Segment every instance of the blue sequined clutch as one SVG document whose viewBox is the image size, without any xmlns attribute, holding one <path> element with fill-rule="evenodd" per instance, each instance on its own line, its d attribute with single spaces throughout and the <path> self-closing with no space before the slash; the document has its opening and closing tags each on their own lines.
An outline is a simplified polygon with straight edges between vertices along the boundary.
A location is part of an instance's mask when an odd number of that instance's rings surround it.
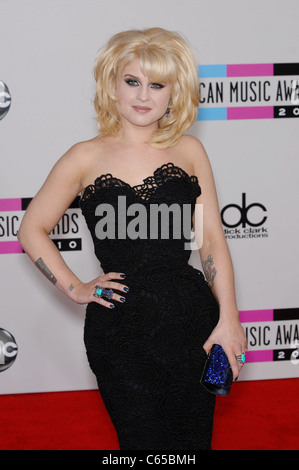
<svg viewBox="0 0 299 470">
<path fill-rule="evenodd" d="M 201 380 L 201 384 L 210 392 L 216 395 L 220 395 L 224 396 L 229 394 L 233 380 L 233 376 L 229 361 L 226 354 L 220 345 L 215 344 L 212 348 L 206 362 Z"/>
</svg>

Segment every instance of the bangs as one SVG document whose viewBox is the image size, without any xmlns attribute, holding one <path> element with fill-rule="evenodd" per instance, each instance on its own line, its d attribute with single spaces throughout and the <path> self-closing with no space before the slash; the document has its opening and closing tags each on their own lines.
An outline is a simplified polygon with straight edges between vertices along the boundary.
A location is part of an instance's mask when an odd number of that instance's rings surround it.
<svg viewBox="0 0 299 470">
<path fill-rule="evenodd" d="M 177 75 L 177 68 L 171 53 L 150 46 L 146 46 L 131 52 L 130 54 L 126 54 L 124 58 L 119 61 L 118 66 L 118 74 L 121 74 L 126 66 L 137 58 L 140 60 L 140 67 L 143 74 L 152 82 L 165 82 L 169 81 L 173 83 L 176 79 Z"/>
<path fill-rule="evenodd" d="M 155 48 L 144 48 L 139 51 L 140 67 L 144 75 L 148 77 L 150 81 L 157 82 L 164 82 L 171 81 L 172 83 L 176 80 L 177 76 L 177 68 L 175 64 L 171 54 Z"/>
</svg>

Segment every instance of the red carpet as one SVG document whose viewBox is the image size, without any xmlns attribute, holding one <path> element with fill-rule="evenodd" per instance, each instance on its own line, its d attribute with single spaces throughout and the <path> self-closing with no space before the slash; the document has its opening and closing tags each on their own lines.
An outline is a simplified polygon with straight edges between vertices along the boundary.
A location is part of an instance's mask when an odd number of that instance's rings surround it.
<svg viewBox="0 0 299 470">
<path fill-rule="evenodd" d="M 0 434 L 0 450 L 118 450 L 118 445 L 115 431 L 97 391 L 85 391 L 83 392 L 70 392 L 0 396 L 1 421 Z M 299 410 L 298 391 L 299 379 L 279 380 L 234 383 L 230 396 L 218 398 L 215 419 L 213 450 L 298 450 L 298 426 Z"/>
</svg>

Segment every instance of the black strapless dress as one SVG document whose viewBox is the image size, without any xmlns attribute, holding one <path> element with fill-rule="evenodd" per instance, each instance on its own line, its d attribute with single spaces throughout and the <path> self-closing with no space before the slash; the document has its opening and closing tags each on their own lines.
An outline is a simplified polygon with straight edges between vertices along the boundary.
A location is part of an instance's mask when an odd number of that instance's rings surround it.
<svg viewBox="0 0 299 470">
<path fill-rule="evenodd" d="M 86 188 L 80 201 L 80 205 L 92 237 L 96 255 L 104 272 L 118 272 L 126 274 L 125 284 L 130 288 L 124 304 L 114 301 L 115 309 L 109 309 L 94 302 L 89 303 L 87 308 L 84 337 L 89 362 L 92 370 L 96 376 L 101 396 L 117 432 L 120 450 L 197 450 L 210 449 L 212 433 L 215 398 L 202 387 L 200 382 L 206 354 L 202 347 L 219 320 L 218 305 L 202 273 L 188 263 L 191 251 L 185 247 L 191 237 L 183 234 L 178 238 L 173 229 L 175 220 L 170 211 L 168 220 L 169 236 L 165 235 L 165 218 L 161 218 L 162 222 L 156 238 L 136 238 L 125 236 L 119 212 L 119 195 L 127 208 L 133 204 L 136 209 L 146 208 L 149 222 L 151 206 L 165 204 L 169 209 L 172 204 L 190 206 L 193 213 L 197 196 L 201 193 L 197 178 L 188 174 L 171 162 L 160 167 L 140 185 L 133 187 L 110 174 L 100 176 L 94 183 Z M 115 238 L 100 239 L 96 226 L 108 213 L 99 216 L 95 214 L 97 206 L 104 203 L 115 210 Z M 137 231 L 136 216 L 126 216 L 127 228 L 132 221 Z M 146 233 L 151 234 L 149 225 Z"/>
</svg>

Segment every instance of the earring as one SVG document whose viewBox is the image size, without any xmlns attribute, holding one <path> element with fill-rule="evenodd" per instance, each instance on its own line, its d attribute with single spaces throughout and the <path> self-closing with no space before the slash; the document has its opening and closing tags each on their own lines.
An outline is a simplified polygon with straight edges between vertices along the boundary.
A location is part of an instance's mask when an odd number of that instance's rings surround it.
<svg viewBox="0 0 299 470">
<path fill-rule="evenodd" d="M 167 108 L 167 110 L 165 114 L 168 115 L 170 114 L 170 108 Z"/>
</svg>

